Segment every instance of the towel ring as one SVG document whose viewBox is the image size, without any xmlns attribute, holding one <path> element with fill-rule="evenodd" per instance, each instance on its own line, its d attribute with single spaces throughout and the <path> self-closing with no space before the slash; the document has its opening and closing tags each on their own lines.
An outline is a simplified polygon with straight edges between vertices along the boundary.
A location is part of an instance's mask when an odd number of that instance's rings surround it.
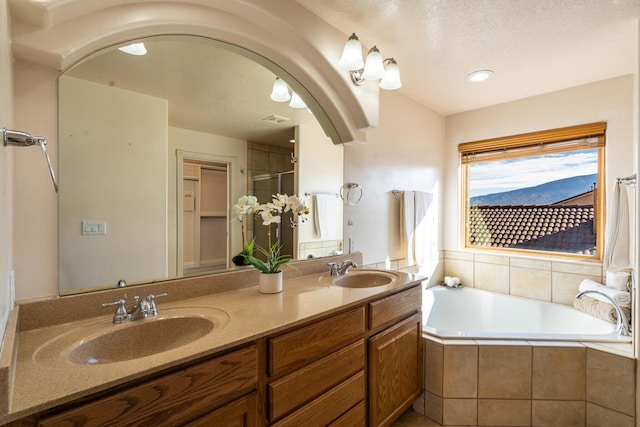
<svg viewBox="0 0 640 427">
<path fill-rule="evenodd" d="M 349 183 L 344 185 L 340 188 L 340 196 L 342 200 L 347 202 L 350 205 L 355 205 L 360 202 L 363 194 L 363 189 L 359 184 L 353 183 Z M 346 186 L 346 196 L 345 198 L 344 191 Z"/>
</svg>

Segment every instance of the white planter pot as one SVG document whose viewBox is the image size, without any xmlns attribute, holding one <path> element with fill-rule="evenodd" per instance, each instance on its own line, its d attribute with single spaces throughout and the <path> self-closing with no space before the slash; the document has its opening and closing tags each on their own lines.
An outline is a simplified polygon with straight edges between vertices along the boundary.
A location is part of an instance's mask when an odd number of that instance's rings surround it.
<svg viewBox="0 0 640 427">
<path fill-rule="evenodd" d="M 266 273 L 260 273 L 259 278 L 259 289 L 260 293 L 270 294 L 282 292 L 283 275 L 281 271 L 277 273 L 268 274 Z"/>
</svg>

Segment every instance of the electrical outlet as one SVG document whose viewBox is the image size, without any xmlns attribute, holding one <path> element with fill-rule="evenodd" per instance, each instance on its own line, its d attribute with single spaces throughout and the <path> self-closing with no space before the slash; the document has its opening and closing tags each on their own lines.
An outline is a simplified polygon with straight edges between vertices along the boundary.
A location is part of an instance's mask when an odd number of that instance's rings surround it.
<svg viewBox="0 0 640 427">
<path fill-rule="evenodd" d="M 356 252 L 356 241 L 355 237 L 351 237 L 349 240 L 349 253 L 353 253 Z"/>
</svg>

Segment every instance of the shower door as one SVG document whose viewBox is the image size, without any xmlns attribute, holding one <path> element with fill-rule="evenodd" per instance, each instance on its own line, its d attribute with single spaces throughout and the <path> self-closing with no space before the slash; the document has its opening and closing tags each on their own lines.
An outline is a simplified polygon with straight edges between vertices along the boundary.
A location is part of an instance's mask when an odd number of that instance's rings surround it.
<svg viewBox="0 0 640 427">
<path fill-rule="evenodd" d="M 257 198 L 259 203 L 262 204 L 272 201 L 272 195 L 281 194 L 293 195 L 294 191 L 294 171 L 255 176 L 253 179 L 253 193 Z M 291 225 L 292 215 L 290 211 L 282 215 L 280 224 L 275 224 L 271 225 L 272 243 L 279 240 L 282 245 L 281 254 L 295 258 L 297 253 L 294 249 L 294 229 Z M 256 244 L 266 249 L 269 245 L 267 231 L 267 227 L 262 225 L 260 217 L 256 217 L 254 221 L 253 231 L 253 235 L 256 240 Z M 256 254 L 259 258 L 263 258 L 260 254 Z"/>
</svg>

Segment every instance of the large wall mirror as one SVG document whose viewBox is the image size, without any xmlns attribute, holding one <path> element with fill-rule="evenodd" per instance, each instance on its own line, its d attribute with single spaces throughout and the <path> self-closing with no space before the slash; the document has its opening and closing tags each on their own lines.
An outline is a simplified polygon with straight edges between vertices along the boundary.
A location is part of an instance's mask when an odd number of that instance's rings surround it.
<svg viewBox="0 0 640 427">
<path fill-rule="evenodd" d="M 277 75 L 237 47 L 202 37 L 165 34 L 102 49 L 66 71 L 59 79 L 59 293 L 66 294 L 117 286 L 120 280 L 133 284 L 225 271 L 235 267 L 230 260 L 242 249 L 241 227 L 231 210 L 240 196 L 254 193 L 263 204 L 276 192 L 299 195 L 311 209 L 311 218 L 294 229 L 281 229 L 280 236 L 288 254 L 300 259 L 342 252 L 342 201 L 337 197 L 342 181 L 343 148 L 330 142 L 309 107 L 296 108 L 289 102 L 274 102 L 270 96 Z M 143 43 L 146 54 L 132 54 L 119 49 L 134 44 Z M 247 238 L 260 238 L 260 223 L 250 225 Z M 322 232 L 314 214 L 324 212 Z"/>
</svg>

